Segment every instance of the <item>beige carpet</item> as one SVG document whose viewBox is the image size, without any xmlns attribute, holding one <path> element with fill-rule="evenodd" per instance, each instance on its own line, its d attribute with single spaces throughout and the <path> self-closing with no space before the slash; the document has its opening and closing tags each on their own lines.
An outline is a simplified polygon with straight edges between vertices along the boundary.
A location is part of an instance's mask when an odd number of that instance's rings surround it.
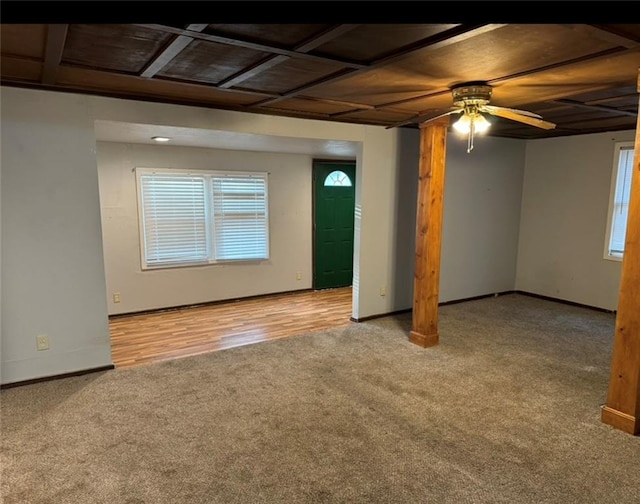
<svg viewBox="0 0 640 504">
<path fill-rule="evenodd" d="M 426 350 L 406 342 L 411 315 L 384 318 L 344 328 L 137 368 L 112 371 L 3 390 L 0 394 L 3 504 L 186 503 L 192 504 L 315 503 L 533 503 L 567 503 L 638 504 L 640 500 L 640 440 L 600 422 L 600 407 L 606 398 L 614 315 L 513 294 L 442 307 L 440 313 L 441 345 Z"/>
</svg>

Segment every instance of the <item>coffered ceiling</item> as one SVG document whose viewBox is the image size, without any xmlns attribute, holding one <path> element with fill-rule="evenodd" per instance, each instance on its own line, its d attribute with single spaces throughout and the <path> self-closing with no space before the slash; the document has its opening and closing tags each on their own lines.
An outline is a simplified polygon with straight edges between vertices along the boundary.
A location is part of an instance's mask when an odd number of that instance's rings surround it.
<svg viewBox="0 0 640 504">
<path fill-rule="evenodd" d="M 197 23 L 115 23 L 6 23 L 1 25 L 1 85 L 85 93 L 274 115 L 393 127 L 414 119 L 448 111 L 452 105 L 451 87 L 478 80 L 492 86 L 491 105 L 527 110 L 557 125 L 549 130 L 490 115 L 490 135 L 529 139 L 629 129 L 635 129 L 638 106 L 637 82 L 640 65 L 640 24 L 516 24 L 510 23 L 390 24 L 380 23 L 346 24 L 317 23 L 211 24 L 206 16 Z M 400 127 L 417 128 L 415 121 Z"/>
</svg>

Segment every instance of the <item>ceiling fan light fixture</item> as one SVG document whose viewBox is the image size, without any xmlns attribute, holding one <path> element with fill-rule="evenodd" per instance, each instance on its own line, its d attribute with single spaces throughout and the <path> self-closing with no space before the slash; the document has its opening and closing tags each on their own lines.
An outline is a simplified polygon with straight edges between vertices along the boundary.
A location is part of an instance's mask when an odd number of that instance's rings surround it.
<svg viewBox="0 0 640 504">
<path fill-rule="evenodd" d="M 465 109 L 464 113 L 460 119 L 453 124 L 455 130 L 463 134 L 468 135 L 467 142 L 468 146 L 467 151 L 468 154 L 473 148 L 473 142 L 475 133 L 483 133 L 487 131 L 491 124 L 483 115 L 475 110 L 469 110 Z"/>
<path fill-rule="evenodd" d="M 492 124 L 486 119 L 484 115 L 478 113 L 473 119 L 474 132 L 478 133 L 482 133 L 487 131 Z"/>
<path fill-rule="evenodd" d="M 457 131 L 462 134 L 469 134 L 471 127 L 472 120 L 470 116 L 465 113 L 453 124 L 453 128 Z"/>
<path fill-rule="evenodd" d="M 434 114 L 421 113 L 408 120 L 396 124 L 395 127 L 414 122 L 423 123 L 433 121 L 452 114 L 462 114 L 459 119 L 452 126 L 458 132 L 467 136 L 467 153 L 473 149 L 474 135 L 486 132 L 492 124 L 484 114 L 500 117 L 532 126 L 545 129 L 553 129 L 556 125 L 548 121 L 544 121 L 540 115 L 532 112 L 499 106 L 488 105 L 492 94 L 492 87 L 485 82 L 477 81 L 452 86 L 451 90 L 454 106 L 444 113 L 438 113 L 437 108 Z"/>
</svg>

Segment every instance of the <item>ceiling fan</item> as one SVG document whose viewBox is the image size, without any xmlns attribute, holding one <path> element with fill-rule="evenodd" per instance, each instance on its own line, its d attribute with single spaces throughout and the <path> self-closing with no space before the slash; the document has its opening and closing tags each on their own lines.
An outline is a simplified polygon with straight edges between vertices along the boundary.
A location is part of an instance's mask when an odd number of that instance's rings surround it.
<svg viewBox="0 0 640 504">
<path fill-rule="evenodd" d="M 454 123 L 453 127 L 458 131 L 468 135 L 467 153 L 473 149 L 473 141 L 475 133 L 485 132 L 491 124 L 481 113 L 485 113 L 545 129 L 554 129 L 556 124 L 543 120 L 540 115 L 527 111 L 510 108 L 489 105 L 493 87 L 483 82 L 469 82 L 451 87 L 453 99 L 453 106 L 447 112 L 434 114 L 434 112 L 419 114 L 410 119 L 388 126 L 387 129 L 413 123 L 426 123 L 453 114 L 462 114 L 459 120 Z"/>
</svg>

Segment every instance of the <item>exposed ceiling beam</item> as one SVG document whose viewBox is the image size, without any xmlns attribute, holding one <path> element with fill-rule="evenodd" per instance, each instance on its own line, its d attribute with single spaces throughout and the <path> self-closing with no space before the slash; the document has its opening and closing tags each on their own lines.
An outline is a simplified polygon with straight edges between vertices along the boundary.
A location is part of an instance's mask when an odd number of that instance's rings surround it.
<svg viewBox="0 0 640 504">
<path fill-rule="evenodd" d="M 359 110 L 373 110 L 377 107 L 368 104 L 318 97 L 306 95 L 297 95 L 296 98 L 302 100 L 348 107 Z M 267 100 L 272 98 L 276 99 L 280 96 L 276 93 L 259 92 L 244 88 L 235 87 L 231 89 L 227 88 L 219 88 L 230 91 L 239 91 L 247 93 L 251 93 L 257 96 L 261 94 L 268 97 Z M 251 109 L 253 108 L 260 109 L 254 104 L 248 104 L 243 107 Z M 391 111 L 398 111 L 400 110 L 390 108 Z M 334 114 L 327 114 L 333 118 Z M 401 112 L 406 112 L 406 110 L 402 110 Z"/>
<path fill-rule="evenodd" d="M 310 83 L 298 87 L 292 90 L 279 94 L 279 96 L 275 97 L 259 102 L 251 104 L 252 107 L 259 107 L 297 96 L 310 89 L 326 83 L 336 81 L 342 78 L 358 73 L 358 71 L 350 68 L 346 68 L 325 76 Z"/>
<path fill-rule="evenodd" d="M 619 46 L 613 48 L 556 63 L 535 68 L 516 73 L 490 80 L 489 82 L 491 85 L 523 77 L 527 77 L 539 73 L 560 68 L 565 68 L 587 62 L 591 62 L 610 57 L 614 55 L 619 55 L 638 51 L 638 47 L 630 49 L 620 48 Z"/>
<path fill-rule="evenodd" d="M 588 25 L 578 25 L 580 28 L 591 31 L 596 37 L 614 44 L 631 49 L 640 46 L 640 40 L 638 39 L 632 38 L 618 30 L 616 30 L 615 26 L 594 24 Z"/>
<path fill-rule="evenodd" d="M 506 24 L 478 24 L 474 25 L 459 25 L 437 34 L 400 48 L 399 50 L 385 56 L 372 61 L 371 68 L 378 68 L 398 61 L 412 55 L 416 52 L 425 49 L 432 51 L 444 48 L 506 26 Z"/>
<path fill-rule="evenodd" d="M 132 26 L 137 26 L 158 31 L 191 37 L 195 39 L 249 49 L 262 52 L 328 63 L 351 68 L 366 68 L 367 65 L 353 61 L 323 56 L 319 56 L 275 46 L 224 36 L 207 33 L 194 32 L 190 30 L 177 28 L 169 26 L 156 24 L 135 24 Z"/>
<path fill-rule="evenodd" d="M 193 41 L 193 38 L 185 35 L 179 35 L 173 39 L 171 43 L 167 46 L 149 62 L 140 75 L 140 77 L 147 78 L 151 78 L 161 70 L 181 52 Z M 187 29 L 195 32 L 199 32 L 205 29 L 209 25 L 205 24 L 190 24 Z"/>
<path fill-rule="evenodd" d="M 635 117 L 637 117 L 637 112 L 630 111 L 617 109 L 617 108 L 600 105 L 587 104 L 573 100 L 567 99 L 559 99 L 555 100 L 552 100 L 552 103 L 556 103 L 566 105 L 573 107 L 587 109 L 594 111 L 600 111 L 607 112 L 618 115 L 625 115 Z"/>
<path fill-rule="evenodd" d="M 378 105 L 376 108 L 385 109 L 399 105 L 429 98 L 445 95 L 451 95 L 451 89 L 446 89 L 430 93 L 407 98 L 390 102 L 383 103 Z"/>
<path fill-rule="evenodd" d="M 362 25 L 359 24 L 337 24 L 339 25 L 334 25 L 319 33 L 314 35 L 304 42 L 293 49 L 297 52 L 306 53 L 311 51 L 322 45 L 331 41 L 342 35 Z"/>
<path fill-rule="evenodd" d="M 345 116 L 349 116 L 361 112 L 368 110 L 383 110 L 387 112 L 390 112 L 407 115 L 412 114 L 412 118 L 416 114 L 410 110 L 404 108 L 394 107 L 379 107 L 378 105 L 365 107 L 363 106 L 357 107 L 355 103 L 353 109 L 334 113 L 330 114 L 332 118 L 337 118 Z M 426 114 L 430 112 L 430 111 L 422 111 L 421 114 Z M 433 108 L 431 112 L 435 111 Z"/>
<path fill-rule="evenodd" d="M 68 30 L 68 24 L 48 24 L 47 35 L 43 73 L 42 74 L 42 83 L 48 85 L 55 83 L 59 67 L 61 62 Z"/>
<path fill-rule="evenodd" d="M 451 91 L 447 89 L 428 94 L 429 95 L 420 95 L 420 97 L 412 97 L 383 104 L 379 104 L 374 107 L 377 110 L 384 110 L 397 112 L 401 113 L 410 114 L 412 119 L 419 115 L 421 116 L 430 114 L 436 111 L 433 109 L 422 111 L 418 114 L 409 110 L 396 107 L 397 105 L 401 105 L 415 101 L 419 99 L 431 98 L 444 95 L 450 95 Z M 338 117 L 352 114 L 358 112 L 358 110 L 349 110 L 332 114 L 332 117 Z"/>
<path fill-rule="evenodd" d="M 222 88 L 229 88 L 243 81 L 253 77 L 290 59 L 290 56 L 282 55 L 273 55 L 241 71 L 218 83 L 218 86 Z M 336 25 L 312 37 L 293 49 L 295 52 L 306 53 L 322 45 L 355 28 L 361 25 L 353 24 L 343 24 L 341 25 Z"/>
<path fill-rule="evenodd" d="M 340 106 L 344 106 L 351 107 L 355 108 L 359 110 L 375 110 L 375 106 L 364 104 L 345 101 L 321 98 L 302 95 L 296 97 L 303 100 L 318 102 L 321 103 L 334 104 Z M 328 114 L 333 117 L 336 114 Z"/>
<path fill-rule="evenodd" d="M 291 56 L 277 55 L 275 56 L 270 56 L 265 59 L 234 74 L 218 83 L 218 87 L 223 88 L 230 88 L 267 70 L 280 64 L 285 61 L 289 60 Z"/>
<path fill-rule="evenodd" d="M 628 100 L 633 101 L 635 106 L 637 106 L 638 97 L 638 93 L 630 93 L 628 94 L 620 95 L 594 100 L 588 100 L 587 104 L 601 104 L 613 102 L 618 102 L 621 100 Z"/>
<path fill-rule="evenodd" d="M 320 85 L 340 80 L 361 73 L 382 67 L 408 57 L 421 50 L 434 50 L 449 46 L 470 38 L 506 26 L 502 24 L 484 24 L 482 25 L 460 25 L 403 47 L 386 56 L 373 61 L 366 68 L 356 69 L 347 69 L 328 75 L 282 94 L 277 98 L 272 98 L 252 105 L 254 106 L 263 106 L 295 96 Z"/>
<path fill-rule="evenodd" d="M 309 111 L 303 111 L 297 110 L 293 112 L 295 117 L 301 117 L 318 118 L 326 120 L 332 120 L 331 114 Z M 292 116 L 292 111 L 289 109 L 285 109 L 274 107 L 263 107 L 258 113 L 276 113 L 279 115 Z M 360 122 L 354 121 L 352 122 L 356 123 L 370 125 L 386 126 L 387 121 L 381 121 L 368 119 Z"/>
</svg>

